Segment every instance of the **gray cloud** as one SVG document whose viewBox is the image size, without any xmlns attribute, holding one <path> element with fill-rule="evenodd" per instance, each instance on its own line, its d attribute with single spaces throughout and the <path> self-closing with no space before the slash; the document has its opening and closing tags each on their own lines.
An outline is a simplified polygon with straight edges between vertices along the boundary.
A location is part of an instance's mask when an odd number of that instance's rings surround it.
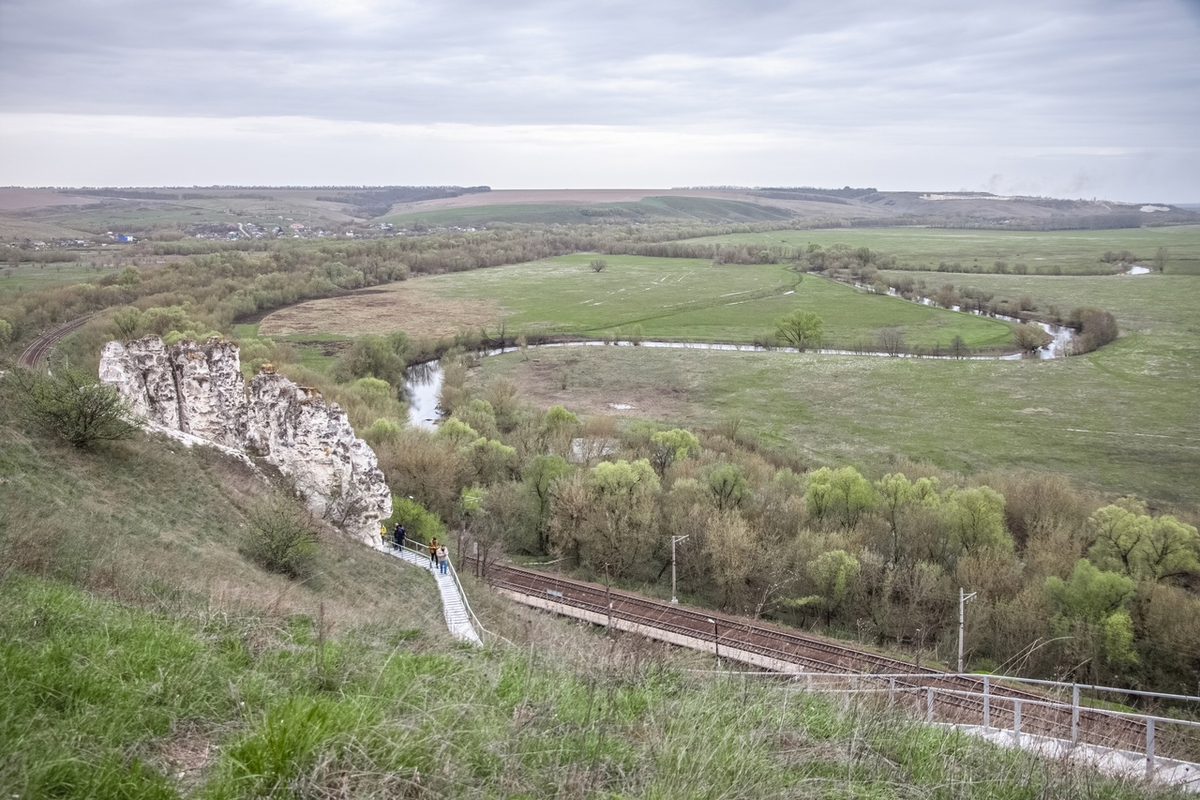
<svg viewBox="0 0 1200 800">
<path fill-rule="evenodd" d="M 664 130 L 736 128 L 889 143 L 1096 148 L 1191 147 L 1200 117 L 1200 19 L 1193 0 L 1017 2 L 973 6 L 947 2 L 816 2 L 795 0 L 632 2 L 625 0 L 480 2 L 378 2 L 374 0 L 222 0 L 180 4 L 149 0 L 2 0 L 0 9 L 0 105 L 6 112 L 161 117 L 291 117 L 399 125 L 546 126 L 613 126 Z M 982 165 L 978 180 L 985 183 L 996 170 Z"/>
</svg>

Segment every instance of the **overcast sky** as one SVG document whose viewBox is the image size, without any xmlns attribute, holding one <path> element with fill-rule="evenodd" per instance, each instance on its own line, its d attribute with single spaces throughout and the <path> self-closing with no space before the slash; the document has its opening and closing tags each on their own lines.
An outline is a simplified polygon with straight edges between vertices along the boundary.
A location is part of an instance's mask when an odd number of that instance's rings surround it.
<svg viewBox="0 0 1200 800">
<path fill-rule="evenodd" d="M 133 0 L 0 0 L 0 185 L 94 186 L 484 184 L 497 188 L 666 188 L 678 186 L 870 186 L 893 190 L 965 190 L 1133 201 L 1200 202 L 1200 0 L 998 0 L 991 2 L 876 0 Z"/>
</svg>

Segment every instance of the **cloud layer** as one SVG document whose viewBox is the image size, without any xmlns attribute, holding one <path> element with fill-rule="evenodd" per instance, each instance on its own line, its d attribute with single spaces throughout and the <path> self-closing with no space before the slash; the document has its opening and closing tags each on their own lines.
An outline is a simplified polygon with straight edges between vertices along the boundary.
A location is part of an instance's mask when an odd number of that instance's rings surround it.
<svg viewBox="0 0 1200 800">
<path fill-rule="evenodd" d="M 1192 0 L 1017 2 L 998 4 L 845 2 L 674 0 L 376 2 L 372 0 L 216 0 L 181 5 L 152 0 L 8 0 L 0 5 L 0 147 L 21 157 L 0 163 L 0 184 L 381 183 L 489 183 L 496 186 L 661 186 L 687 184 L 868 184 L 888 188 L 955 188 L 1171 201 L 1200 200 L 1200 4 Z"/>
</svg>

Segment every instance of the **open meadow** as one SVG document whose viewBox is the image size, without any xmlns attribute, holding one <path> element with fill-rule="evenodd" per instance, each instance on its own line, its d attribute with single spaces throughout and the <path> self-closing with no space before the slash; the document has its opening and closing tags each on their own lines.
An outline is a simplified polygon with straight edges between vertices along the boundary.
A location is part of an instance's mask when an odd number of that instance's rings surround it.
<svg viewBox="0 0 1200 800">
<path fill-rule="evenodd" d="M 1200 503 L 1200 421 L 1196 400 L 1200 371 L 1200 339 L 1192 311 L 1196 277 L 1168 273 L 1132 276 L 945 275 L 945 280 L 994 292 L 998 297 L 1033 297 L 1039 309 L 1090 306 L 1112 311 L 1123 334 L 1119 341 L 1086 356 L 1051 361 L 935 360 L 813 354 L 660 350 L 645 347 L 548 350 L 484 359 L 482 375 L 511 377 L 525 394 L 543 407 L 558 404 L 590 414 L 648 417 L 665 425 L 712 427 L 734 420 L 781 450 L 794 450 L 813 465 L 851 463 L 880 474 L 894 456 L 921 459 L 967 474 L 999 469 L 1059 471 L 1103 491 L 1187 504 Z M 973 347 L 1007 344 L 1010 327 L 1005 323 L 865 293 L 811 274 L 802 277 L 778 265 L 712 265 L 709 261 L 608 256 L 602 272 L 588 268 L 595 255 L 580 254 L 513 266 L 415 279 L 365 293 L 307 303 L 270 315 L 262 322 L 262 336 L 323 331 L 349 336 L 402 330 L 411 337 L 446 336 L 475 330 L 552 333 L 598 338 L 611 334 L 669 340 L 750 342 L 773 329 L 773 320 L 795 309 L 813 310 L 824 319 L 827 341 L 848 345 L 872 343 L 881 329 L 898 325 L 909 346 L 945 345 L 957 334 Z"/>
<path fill-rule="evenodd" d="M 883 475 L 897 456 L 930 461 L 948 470 L 971 474 L 1000 468 L 1059 472 L 1113 494 L 1129 494 L 1189 504 L 1200 502 L 1200 423 L 1192 396 L 1195 380 L 1142 377 L 1115 370 L 1111 365 L 1139 357 L 1122 342 L 1100 356 L 1047 361 L 955 361 L 772 352 L 672 351 L 648 348 L 599 348 L 551 349 L 487 358 L 482 363 L 484 380 L 507 376 L 542 406 L 558 404 L 590 414 L 653 419 L 663 425 L 708 428 L 738 423 L 742 432 L 752 432 L 773 446 L 796 453 L 811 466 L 852 464 L 873 475 Z"/>
<path fill-rule="evenodd" d="M 776 319 L 799 310 L 817 313 L 823 320 L 827 346 L 872 346 L 883 329 L 900 327 L 909 346 L 946 348 L 957 335 L 970 347 L 1002 347 L 1009 343 L 1010 327 L 1005 323 L 864 293 L 816 276 L 802 276 L 781 265 L 716 265 L 707 260 L 577 254 L 517 265 L 427 277 L 340 297 L 312 301 L 267 315 L 259 329 L 264 336 L 323 331 L 347 336 L 402 330 L 411 338 L 478 332 L 536 333 L 598 338 L 611 335 L 665 340 L 751 343 L 774 332 Z M 589 265 L 598 258 L 606 264 L 599 272 Z"/>
<path fill-rule="evenodd" d="M 1116 270 L 1115 264 L 1103 260 L 1105 253 L 1131 252 L 1138 262 L 1151 266 L 1159 248 L 1166 248 L 1166 274 L 1200 275 L 1200 225 L 1182 225 L 1131 229 L 1040 231 L 911 227 L 804 230 L 789 230 L 724 235 L 688 240 L 699 243 L 748 244 L 801 248 L 816 244 L 826 248 L 838 244 L 869 248 L 894 257 L 904 269 L 937 270 L 943 263 L 953 272 L 992 272 L 1000 260 L 1008 273 L 1016 270 L 1018 264 L 1024 264 L 1029 274 L 1105 274 Z"/>
</svg>

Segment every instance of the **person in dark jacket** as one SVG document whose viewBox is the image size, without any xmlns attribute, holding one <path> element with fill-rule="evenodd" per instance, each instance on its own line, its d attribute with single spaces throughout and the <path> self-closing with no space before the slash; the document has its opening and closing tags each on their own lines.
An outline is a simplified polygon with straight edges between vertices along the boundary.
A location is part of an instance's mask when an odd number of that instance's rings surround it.
<svg viewBox="0 0 1200 800">
<path fill-rule="evenodd" d="M 406 541 L 406 530 L 404 525 L 398 522 L 393 529 L 393 534 L 395 547 L 400 551 L 404 548 Z"/>
</svg>

